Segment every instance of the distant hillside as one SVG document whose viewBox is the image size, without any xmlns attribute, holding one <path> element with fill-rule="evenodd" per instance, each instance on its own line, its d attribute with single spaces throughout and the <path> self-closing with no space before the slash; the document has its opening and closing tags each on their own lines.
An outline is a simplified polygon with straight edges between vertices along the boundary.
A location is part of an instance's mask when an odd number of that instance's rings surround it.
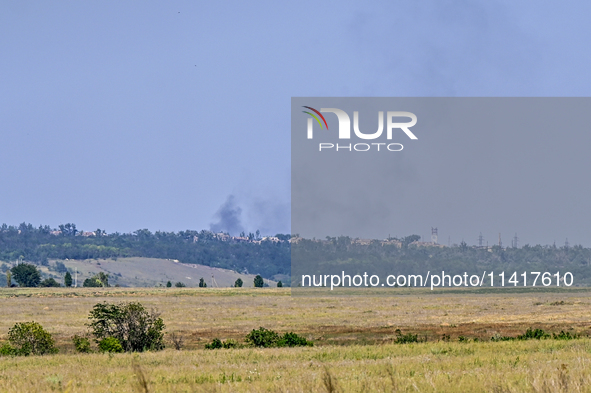
<svg viewBox="0 0 591 393">
<path fill-rule="evenodd" d="M 100 229 L 90 232 L 78 231 L 75 224 L 60 225 L 56 230 L 46 226 L 35 227 L 24 223 L 18 226 L 0 226 L 0 261 L 13 262 L 20 260 L 32 261 L 40 265 L 47 265 L 49 260 L 77 260 L 123 258 L 135 257 L 179 260 L 184 263 L 227 269 L 244 274 L 259 274 L 266 278 L 290 276 L 290 236 L 281 234 L 271 237 L 262 237 L 257 233 L 234 237 L 221 233 L 213 233 L 209 231 L 151 232 L 145 228 L 128 234 L 114 233 L 108 234 Z"/>
<path fill-rule="evenodd" d="M 59 282 L 63 284 L 63 274 L 56 271 L 57 262 L 62 262 L 75 279 L 77 273 L 78 286 L 82 286 L 84 280 L 100 272 L 108 273 L 110 286 L 118 285 L 124 287 L 144 287 L 165 286 L 169 280 L 173 285 L 177 282 L 182 282 L 188 287 L 198 287 L 199 279 L 203 277 L 208 287 L 232 287 L 238 278 L 243 279 L 244 287 L 253 287 L 254 275 L 240 274 L 230 270 L 193 264 L 185 264 L 164 259 L 132 257 L 130 258 L 74 260 L 49 261 L 48 266 L 40 266 L 39 268 L 44 276 L 53 277 Z M 271 286 L 275 286 L 277 282 L 265 280 Z"/>
</svg>

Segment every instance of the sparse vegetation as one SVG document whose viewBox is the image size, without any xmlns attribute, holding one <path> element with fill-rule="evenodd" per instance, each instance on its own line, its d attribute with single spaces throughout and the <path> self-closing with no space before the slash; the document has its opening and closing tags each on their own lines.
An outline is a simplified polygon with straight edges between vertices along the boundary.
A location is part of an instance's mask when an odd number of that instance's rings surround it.
<svg viewBox="0 0 591 393">
<path fill-rule="evenodd" d="M 172 342 L 174 347 L 176 350 L 180 350 L 182 349 L 184 344 L 184 340 L 183 336 L 175 332 L 173 332 L 168 336 L 170 337 L 170 341 Z"/>
<path fill-rule="evenodd" d="M 75 348 L 77 352 L 82 353 L 88 353 L 92 352 L 91 347 L 90 341 L 87 337 L 83 336 L 74 335 L 72 339 Z"/>
</svg>

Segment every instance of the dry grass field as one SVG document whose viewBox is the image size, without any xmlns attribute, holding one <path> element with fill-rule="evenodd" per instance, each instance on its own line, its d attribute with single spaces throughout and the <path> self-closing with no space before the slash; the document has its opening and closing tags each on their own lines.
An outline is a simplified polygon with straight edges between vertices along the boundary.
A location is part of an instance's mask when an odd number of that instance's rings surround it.
<svg viewBox="0 0 591 393">
<path fill-rule="evenodd" d="M 505 392 L 591 392 L 591 339 L 494 342 L 489 341 L 495 334 L 515 336 L 530 327 L 556 332 L 563 330 L 586 337 L 591 334 L 591 290 L 537 293 L 491 293 L 481 294 L 441 291 L 436 294 L 402 288 L 392 297 L 291 297 L 289 288 L 237 289 L 153 288 L 55 288 L 21 289 L 0 289 L 0 341 L 5 340 L 8 329 L 16 322 L 33 320 L 42 324 L 56 339 L 61 354 L 41 357 L 0 357 L 0 392 L 46 391 L 105 392 L 147 391 L 155 392 L 234 392 L 239 391 L 280 392 L 340 391 L 346 392 L 403 391 L 447 392 L 468 391 Z M 175 332 L 185 337 L 185 347 L 180 351 L 169 349 L 154 353 L 108 355 L 74 353 L 70 336 L 85 332 L 88 313 L 94 304 L 102 302 L 138 301 L 161 312 L 169 333 Z M 315 347 L 297 348 L 203 350 L 204 344 L 214 337 L 241 340 L 251 330 L 260 326 L 282 332 L 295 331 L 314 341 Z M 395 344 L 396 329 L 417 334 L 428 342 L 416 344 Z M 458 336 L 470 337 L 470 343 L 458 342 Z M 144 375 L 146 387 L 137 385 Z M 474 337 L 486 341 L 474 342 Z"/>
</svg>

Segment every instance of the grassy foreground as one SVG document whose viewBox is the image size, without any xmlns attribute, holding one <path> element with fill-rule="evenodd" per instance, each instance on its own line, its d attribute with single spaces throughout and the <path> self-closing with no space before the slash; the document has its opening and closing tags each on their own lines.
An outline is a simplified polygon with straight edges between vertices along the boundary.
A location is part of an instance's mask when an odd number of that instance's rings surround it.
<svg viewBox="0 0 591 393">
<path fill-rule="evenodd" d="M 488 292 L 483 294 L 400 290 L 391 297 L 317 297 L 311 298 L 291 297 L 289 288 L 231 289 L 79 288 L 75 289 L 55 288 L 12 289 L 0 289 L 0 343 L 5 340 L 7 331 L 16 322 L 36 320 L 54 335 L 61 354 L 39 357 L 0 357 L 0 392 L 293 392 L 400 392 L 591 392 L 591 296 L 588 290 L 539 293 Z M 94 304 L 101 302 L 137 301 L 160 310 L 167 327 L 166 332 L 182 335 L 186 343 L 182 351 L 168 349 L 160 352 L 136 354 L 78 354 L 74 352 L 70 337 L 85 332 L 88 313 Z M 261 326 L 282 332 L 294 331 L 314 341 L 315 347 L 258 349 L 204 350 L 204 344 L 214 337 L 242 340 L 250 330 Z M 490 337 L 496 335 L 516 336 L 530 327 L 541 328 L 549 332 L 567 331 L 586 338 L 567 341 L 545 340 L 490 342 Z M 417 334 L 428 342 L 395 345 L 396 329 Z M 468 337 L 470 342 L 457 342 L 460 336 Z M 474 337 L 485 342 L 474 342 Z"/>
<path fill-rule="evenodd" d="M 102 354 L 72 355 L 0 359 L 0 392 L 43 392 L 48 391 L 83 392 L 337 392 L 591 392 L 591 340 L 585 339 L 572 341 L 540 341 L 485 343 L 429 343 L 398 345 L 394 344 L 367 346 L 337 346 L 302 348 L 174 351 L 168 350 L 156 353 L 106 355 Z"/>
</svg>

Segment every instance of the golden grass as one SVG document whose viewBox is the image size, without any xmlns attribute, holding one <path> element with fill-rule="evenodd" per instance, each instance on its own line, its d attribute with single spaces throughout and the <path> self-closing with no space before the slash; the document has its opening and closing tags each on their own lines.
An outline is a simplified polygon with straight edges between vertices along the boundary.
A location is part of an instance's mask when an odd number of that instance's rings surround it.
<svg viewBox="0 0 591 393">
<path fill-rule="evenodd" d="M 146 306 L 159 309 L 169 332 L 176 332 L 183 336 L 188 348 L 202 347 L 205 341 L 214 337 L 239 339 L 254 328 L 261 326 L 282 332 L 293 331 L 304 334 L 318 343 L 366 343 L 387 342 L 394 337 L 394 331 L 399 328 L 405 332 L 413 332 L 436 340 L 446 333 L 453 339 L 461 335 L 486 339 L 496 334 L 517 335 L 529 327 L 537 327 L 552 331 L 568 330 L 585 335 L 591 334 L 591 292 L 518 294 L 490 294 L 408 295 L 385 298 L 357 297 L 310 298 L 291 297 L 289 288 L 238 289 L 152 288 L 79 288 L 75 289 L 55 288 L 27 289 L 0 289 L 0 307 L 4 316 L 0 321 L 0 340 L 5 339 L 7 331 L 14 323 L 33 320 L 40 323 L 55 336 L 59 344 L 68 349 L 70 337 L 84 331 L 88 314 L 94 304 L 101 302 L 139 301 Z"/>
<path fill-rule="evenodd" d="M 106 391 L 195 392 L 277 391 L 286 392 L 333 391 L 352 392 L 399 391 L 453 392 L 464 391 L 509 392 L 591 392 L 591 375 L 588 371 L 591 358 L 591 340 L 587 338 L 570 341 L 458 342 L 458 335 L 487 340 L 496 334 L 517 336 L 529 327 L 539 327 L 551 332 L 566 330 L 586 336 L 591 333 L 591 292 L 577 291 L 557 293 L 491 294 L 431 294 L 401 289 L 398 296 L 376 298 L 360 297 L 303 298 L 290 296 L 289 288 L 239 289 L 138 288 L 0 289 L 0 340 L 5 340 L 8 329 L 16 322 L 35 320 L 56 336 L 61 355 L 21 358 L 0 358 L 0 392 L 53 391 L 84 392 Z M 85 331 L 88 313 L 94 304 L 101 302 L 139 301 L 148 307 L 158 307 L 170 333 L 175 332 L 185 339 L 185 349 L 181 351 L 167 350 L 155 353 L 110 355 L 74 353 L 70 337 Z M 242 349 L 209 351 L 201 349 L 212 337 L 242 339 L 247 332 L 261 326 L 282 332 L 295 331 L 316 342 L 313 348 Z M 429 338 L 427 343 L 399 345 L 392 343 L 398 329 Z M 443 335 L 450 335 L 450 342 L 439 341 Z"/>
<path fill-rule="evenodd" d="M 334 346 L 306 348 L 207 350 L 180 351 L 168 350 L 155 353 L 107 355 L 103 354 L 71 355 L 19 358 L 0 358 L 0 392 L 43 392 L 47 391 L 92 392 L 108 391 L 119 392 L 147 391 L 154 392 L 314 392 L 338 391 L 343 392 L 404 392 L 409 391 L 436 392 L 591 392 L 591 339 L 582 339 L 568 342 L 549 341 L 462 343 L 429 343 L 398 345 L 394 344 L 367 346 Z M 332 391 L 327 384 L 329 378 Z"/>
</svg>

